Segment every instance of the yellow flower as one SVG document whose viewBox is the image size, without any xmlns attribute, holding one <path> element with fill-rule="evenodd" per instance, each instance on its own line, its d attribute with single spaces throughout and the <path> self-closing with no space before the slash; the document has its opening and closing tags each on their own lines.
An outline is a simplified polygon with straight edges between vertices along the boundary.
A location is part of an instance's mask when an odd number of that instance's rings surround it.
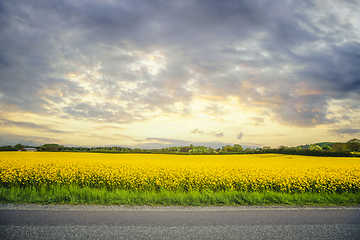
<svg viewBox="0 0 360 240">
<path fill-rule="evenodd" d="M 7 186 L 14 185 L 34 187 L 45 185 L 49 186 L 74 184 L 80 186 L 116 188 L 134 191 L 155 190 L 165 189 L 173 191 L 203 190 L 208 189 L 214 191 L 232 190 L 251 191 L 266 191 L 271 190 L 291 193 L 296 192 L 360 192 L 360 167 L 356 158 L 292 156 L 291 160 L 284 155 L 274 154 L 252 155 L 202 155 L 182 156 L 178 155 L 112 154 L 88 153 L 61 153 L 38 152 L 34 153 L 14 152 L 0 152 L 0 184 Z"/>
</svg>

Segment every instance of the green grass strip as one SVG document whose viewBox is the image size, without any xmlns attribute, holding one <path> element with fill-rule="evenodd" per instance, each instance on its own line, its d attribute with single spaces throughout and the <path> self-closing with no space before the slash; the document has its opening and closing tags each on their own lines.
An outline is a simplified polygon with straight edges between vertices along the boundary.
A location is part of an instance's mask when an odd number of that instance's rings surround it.
<svg viewBox="0 0 360 240">
<path fill-rule="evenodd" d="M 315 193 L 309 193 L 293 194 L 274 192 L 266 192 L 262 193 L 256 192 L 241 192 L 235 191 L 213 192 L 209 191 L 199 192 L 174 192 L 170 191 L 148 192 L 131 192 L 123 190 L 117 190 L 109 191 L 105 189 L 71 186 L 58 186 L 50 189 L 44 187 L 36 189 L 13 187 L 12 188 L 0 187 L 0 203 L 16 203 L 49 204 L 86 204 L 109 205 L 157 205 L 168 206 L 172 205 L 187 206 L 228 206 L 241 205 L 245 206 L 256 205 L 272 205 L 309 206 L 329 206 L 334 205 L 343 206 L 360 205 L 360 194 L 348 193 L 337 194 Z"/>
</svg>

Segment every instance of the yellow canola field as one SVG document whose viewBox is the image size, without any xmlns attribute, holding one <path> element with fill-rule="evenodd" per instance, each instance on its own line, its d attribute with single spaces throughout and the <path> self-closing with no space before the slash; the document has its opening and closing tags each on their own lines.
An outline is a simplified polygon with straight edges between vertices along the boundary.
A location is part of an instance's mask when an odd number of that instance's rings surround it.
<svg viewBox="0 0 360 240">
<path fill-rule="evenodd" d="M 91 153 L 75 153 L 61 152 L 57 153 L 41 152 L 0 152 L 0 183 L 4 186 L 27 186 L 31 187 L 65 185 L 71 185 L 95 187 L 105 187 L 109 189 L 121 189 L 133 191 L 159 190 L 164 189 L 175 191 L 202 190 L 220 191 L 225 190 L 258 191 L 267 191 L 272 190 L 289 193 L 298 192 L 360 192 L 360 158 L 332 157 L 316 157 L 274 154 L 242 155 L 180 155 L 146 154 L 113 154 Z"/>
</svg>

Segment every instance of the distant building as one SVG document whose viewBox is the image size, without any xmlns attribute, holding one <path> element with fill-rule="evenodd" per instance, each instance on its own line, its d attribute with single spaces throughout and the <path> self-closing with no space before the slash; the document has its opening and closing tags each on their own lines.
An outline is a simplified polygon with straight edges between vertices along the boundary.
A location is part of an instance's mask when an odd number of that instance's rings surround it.
<svg viewBox="0 0 360 240">
<path fill-rule="evenodd" d="M 38 150 L 35 148 L 22 148 L 17 151 L 24 151 L 35 152 Z"/>
</svg>

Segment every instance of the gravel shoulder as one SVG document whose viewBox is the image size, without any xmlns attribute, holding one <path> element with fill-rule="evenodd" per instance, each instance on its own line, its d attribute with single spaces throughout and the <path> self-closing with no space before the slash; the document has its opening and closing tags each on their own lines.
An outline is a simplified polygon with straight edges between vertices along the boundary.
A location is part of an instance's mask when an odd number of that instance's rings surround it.
<svg viewBox="0 0 360 240">
<path fill-rule="evenodd" d="M 272 211 L 281 210 L 291 210 L 295 211 L 300 210 L 334 210 L 339 209 L 360 210 L 360 206 L 294 206 L 279 206 L 275 205 L 267 206 L 217 206 L 195 207 L 173 206 L 136 206 L 114 205 L 105 206 L 103 205 L 70 205 L 66 204 L 62 205 L 49 205 L 27 204 L 0 204 L 0 210 L 39 210 L 62 211 L 232 211 L 255 210 L 268 210 Z"/>
</svg>

